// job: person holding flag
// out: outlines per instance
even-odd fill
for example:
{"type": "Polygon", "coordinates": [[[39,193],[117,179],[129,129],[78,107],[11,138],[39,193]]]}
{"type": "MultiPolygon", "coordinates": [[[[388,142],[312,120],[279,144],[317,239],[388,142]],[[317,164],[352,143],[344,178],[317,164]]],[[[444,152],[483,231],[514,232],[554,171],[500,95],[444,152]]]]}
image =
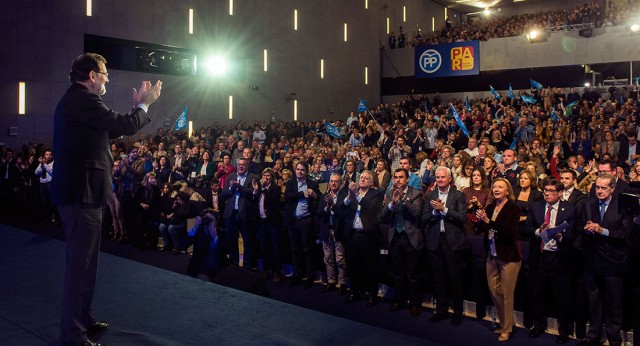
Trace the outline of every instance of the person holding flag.
{"type": "Polygon", "coordinates": [[[453,116],[461,130],[467,137],[469,137],[469,133],[464,123],[461,119],[453,104],[450,103],[450,105],[452,112],[453,116]]]}
{"type": "Polygon", "coordinates": [[[183,111],[178,117],[174,125],[174,130],[177,131],[185,129],[187,129],[188,125],[187,116],[187,112],[188,106],[185,106],[184,110],[183,111]]]}
{"type": "Polygon", "coordinates": [[[532,79],[530,79],[531,89],[536,89],[540,91],[543,87],[544,86],[540,83],[532,79]]]}
{"type": "Polygon", "coordinates": [[[493,87],[494,86],[490,85],[490,90],[493,96],[498,100],[502,99],[501,98],[501,96],[496,91],[493,87]]]}

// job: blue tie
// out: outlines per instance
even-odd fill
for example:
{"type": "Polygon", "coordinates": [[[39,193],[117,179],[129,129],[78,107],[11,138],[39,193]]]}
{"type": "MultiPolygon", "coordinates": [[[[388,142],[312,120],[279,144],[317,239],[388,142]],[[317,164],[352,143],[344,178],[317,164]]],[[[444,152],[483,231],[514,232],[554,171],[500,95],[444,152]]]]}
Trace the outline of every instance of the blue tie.
{"type": "Polygon", "coordinates": [[[600,202],[599,205],[599,206],[600,219],[601,223],[604,217],[605,212],[607,204],[608,203],[602,202],[600,202]]]}

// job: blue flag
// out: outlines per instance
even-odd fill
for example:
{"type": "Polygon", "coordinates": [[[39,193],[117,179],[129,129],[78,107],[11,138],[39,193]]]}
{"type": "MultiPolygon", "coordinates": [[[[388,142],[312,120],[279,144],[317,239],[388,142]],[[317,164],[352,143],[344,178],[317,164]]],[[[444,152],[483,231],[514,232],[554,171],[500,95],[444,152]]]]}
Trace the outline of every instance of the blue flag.
{"type": "Polygon", "coordinates": [[[527,103],[534,104],[538,101],[531,96],[523,95],[521,97],[524,102],[527,103]]]}
{"type": "Polygon", "coordinates": [[[512,100],[515,99],[515,95],[514,95],[511,83],[509,83],[509,96],[512,100]]]}
{"type": "Polygon", "coordinates": [[[557,122],[558,121],[558,117],[555,110],[555,106],[553,106],[552,110],[551,115],[553,122],[557,122]]]}
{"type": "Polygon", "coordinates": [[[176,120],[174,128],[176,131],[180,130],[185,129],[188,127],[187,114],[187,110],[188,106],[185,106],[184,110],[183,111],[176,120]]]}
{"type": "Polygon", "coordinates": [[[325,127],[326,133],[330,136],[337,138],[341,138],[341,136],[339,128],[333,125],[328,122],[325,122],[325,127]]]}
{"type": "Polygon", "coordinates": [[[469,136],[469,134],[467,129],[465,125],[461,119],[458,113],[454,107],[453,104],[449,104],[451,105],[452,112],[454,117],[462,131],[468,138],[469,136]]]}
{"type": "Polygon", "coordinates": [[[620,95],[620,103],[623,104],[625,103],[623,97],[623,95],[620,95]]]}
{"type": "Polygon", "coordinates": [[[465,106],[467,113],[470,113],[471,112],[471,108],[469,102],[468,96],[466,96],[465,99],[465,106]]]}
{"type": "Polygon", "coordinates": [[[510,143],[509,149],[514,150],[516,147],[518,141],[523,131],[521,131],[516,137],[511,144],[510,143]]]}
{"type": "Polygon", "coordinates": [[[543,88],[543,85],[540,83],[532,79],[530,79],[531,88],[534,88],[539,90],[543,88]]]}
{"type": "Polygon", "coordinates": [[[359,99],[359,102],[357,110],[359,112],[365,112],[369,109],[368,108],[366,104],[367,101],[362,99],[359,99]]]}
{"type": "Polygon", "coordinates": [[[490,85],[490,90],[494,97],[498,100],[500,100],[501,97],[500,96],[493,87],[494,86],[490,85]]]}

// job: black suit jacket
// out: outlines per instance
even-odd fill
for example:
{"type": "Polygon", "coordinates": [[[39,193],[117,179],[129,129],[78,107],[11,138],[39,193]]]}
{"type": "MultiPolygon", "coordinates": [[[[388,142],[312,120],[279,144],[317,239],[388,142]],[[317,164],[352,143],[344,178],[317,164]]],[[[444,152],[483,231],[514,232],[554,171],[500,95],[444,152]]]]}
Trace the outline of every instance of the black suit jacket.
{"type": "Polygon", "coordinates": [[[355,233],[352,229],[358,207],[360,205],[360,217],[363,227],[363,232],[372,239],[379,241],[381,240],[381,235],[380,224],[378,220],[378,216],[381,212],[383,199],[383,194],[382,190],[371,187],[359,202],[355,198],[351,200],[348,205],[344,203],[344,200],[339,202],[344,214],[345,225],[344,226],[345,236],[347,240],[351,239],[355,233]]]}
{"type": "Polygon", "coordinates": [[[54,119],[53,150],[56,154],[55,173],[52,180],[51,193],[51,200],[54,205],[64,205],[77,203],[94,204],[107,204],[112,197],[112,186],[111,182],[112,174],[113,158],[110,151],[109,139],[125,135],[133,135],[151,121],[146,112],[140,108],[136,108],[130,114],[122,115],[108,108],[99,96],[90,92],[87,88],[80,84],[74,83],[69,88],[56,107],[54,119]]]}
{"type": "Polygon", "coordinates": [[[395,227],[397,220],[398,214],[402,212],[402,219],[404,222],[404,230],[407,234],[409,240],[415,250],[419,250],[423,248],[424,244],[424,236],[419,226],[422,209],[423,200],[423,196],[420,190],[416,190],[408,186],[406,196],[402,200],[402,207],[399,209],[397,204],[393,211],[388,207],[393,198],[393,190],[390,190],[385,197],[382,210],[380,217],[381,221],[385,221],[389,223],[389,230],[387,240],[390,245],[396,232],[395,227]]]}
{"type": "Polygon", "coordinates": [[[244,184],[231,188],[231,181],[238,181],[238,174],[235,172],[230,174],[225,183],[225,185],[221,192],[222,197],[225,201],[225,207],[223,217],[227,219],[231,217],[235,207],[235,198],[236,192],[240,194],[238,201],[238,209],[239,217],[243,219],[253,220],[255,218],[255,214],[253,211],[254,206],[252,202],[253,189],[252,186],[252,180],[259,180],[256,175],[246,172],[247,176],[245,179],[244,184]]]}
{"type": "Polygon", "coordinates": [[[329,239],[330,219],[331,213],[333,210],[334,233],[337,241],[342,241],[343,239],[344,228],[343,209],[343,202],[348,193],[342,188],[338,193],[335,204],[331,208],[327,208],[327,204],[324,200],[325,196],[330,195],[330,190],[323,194],[319,200],[316,213],[316,221],[319,222],[319,230],[318,235],[320,240],[326,243],[329,239]]]}
{"type": "MultiPolygon", "coordinates": [[[[571,259],[573,252],[574,229],[577,215],[576,210],[572,204],[566,201],[560,201],[556,216],[555,225],[557,226],[566,221],[570,227],[563,233],[561,241],[556,240],[560,260],[568,267],[571,263],[571,259]]],[[[529,265],[531,270],[535,270],[539,262],[541,255],[541,247],[542,241],[540,237],[535,235],[535,231],[544,223],[547,201],[541,200],[532,203],[529,208],[527,218],[527,225],[526,229],[530,239],[529,265]]]]}
{"type": "Polygon", "coordinates": [[[280,202],[281,190],[279,186],[272,182],[268,188],[260,187],[257,193],[252,194],[253,203],[256,207],[255,209],[257,214],[256,219],[261,220],[260,212],[259,208],[260,196],[264,194],[264,209],[266,216],[267,221],[277,222],[281,219],[280,202]]]}
{"type": "MultiPolygon", "coordinates": [[[[295,214],[299,198],[300,199],[305,198],[304,193],[298,191],[298,182],[296,178],[292,178],[286,183],[284,196],[286,201],[285,218],[286,222],[292,222],[295,218],[295,214]]],[[[309,211],[312,216],[316,210],[317,206],[316,204],[321,196],[321,192],[319,190],[318,183],[307,178],[306,181],[308,189],[312,189],[316,195],[316,199],[310,196],[306,198],[309,207],[309,211]]]]}
{"type": "MultiPolygon", "coordinates": [[[[464,225],[467,219],[467,215],[468,207],[464,193],[450,187],[445,205],[448,210],[444,218],[445,234],[449,247],[454,251],[462,250],[469,247],[469,243],[464,229],[464,225]]],[[[439,195],[438,188],[426,193],[425,202],[422,212],[422,225],[425,235],[426,246],[428,250],[433,251],[437,250],[440,237],[440,218],[433,215],[434,208],[431,206],[430,201],[438,199],[439,195]]]]}
{"type": "MultiPolygon", "coordinates": [[[[626,159],[627,161],[630,153],[629,143],[625,143],[627,144],[621,142],[618,154],[618,158],[619,164],[623,167],[630,167],[630,166],[626,164],[626,159]]],[[[637,155],[640,154],[640,144],[636,144],[635,151],[633,154],[637,155]]]]}
{"type": "Polygon", "coordinates": [[[569,197],[567,200],[570,204],[574,205],[575,209],[577,210],[581,210],[579,206],[578,207],[578,203],[581,203],[587,196],[582,192],[575,188],[574,188],[569,197]]]}
{"type": "Polygon", "coordinates": [[[614,196],[606,210],[603,220],[600,220],[599,207],[599,200],[596,198],[589,198],[584,205],[584,209],[583,216],[579,225],[581,231],[583,235],[583,245],[585,265],[585,271],[589,272],[595,275],[615,275],[620,276],[625,275],[628,270],[629,264],[630,244],[633,225],[633,218],[620,213],[618,207],[618,199],[614,196]],[[589,220],[609,230],[609,236],[588,233],[584,231],[584,226],[589,220]]]}

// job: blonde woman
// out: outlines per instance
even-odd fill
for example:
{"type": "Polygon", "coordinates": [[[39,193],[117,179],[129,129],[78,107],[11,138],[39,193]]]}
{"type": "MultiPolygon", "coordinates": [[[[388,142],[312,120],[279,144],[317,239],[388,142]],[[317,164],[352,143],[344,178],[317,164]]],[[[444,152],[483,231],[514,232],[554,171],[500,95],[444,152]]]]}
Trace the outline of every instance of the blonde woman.
{"type": "Polygon", "coordinates": [[[479,209],[476,213],[479,223],[479,228],[483,231],[485,245],[488,255],[486,266],[486,273],[490,293],[497,311],[498,317],[501,327],[495,332],[499,333],[498,341],[508,341],[515,325],[514,310],[514,293],[521,265],[522,252],[519,240],[518,224],[519,220],[519,208],[514,204],[515,197],[509,181],[503,178],[496,178],[492,185],[492,193],[494,200],[484,209],[479,209]]]}

